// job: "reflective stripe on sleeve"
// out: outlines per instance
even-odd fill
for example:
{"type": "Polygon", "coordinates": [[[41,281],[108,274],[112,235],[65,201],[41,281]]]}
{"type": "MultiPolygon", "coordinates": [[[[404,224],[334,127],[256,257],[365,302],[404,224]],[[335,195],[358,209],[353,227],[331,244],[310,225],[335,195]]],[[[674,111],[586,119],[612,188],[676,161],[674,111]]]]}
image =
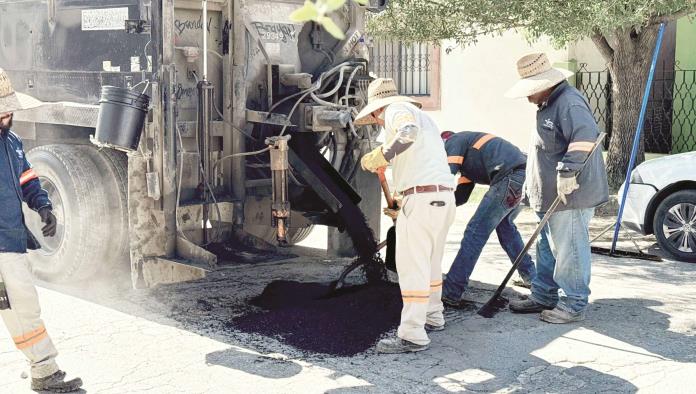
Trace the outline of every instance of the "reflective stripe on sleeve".
{"type": "Polygon", "coordinates": [[[574,142],[569,144],[567,152],[575,151],[590,152],[594,146],[594,142],[574,142]]]}
{"type": "Polygon", "coordinates": [[[463,156],[448,156],[448,163],[451,164],[459,164],[459,165],[463,164],[464,158],[463,156]]]}
{"type": "Polygon", "coordinates": [[[472,183],[472,181],[466,177],[465,176],[461,176],[458,180],[458,184],[465,184],[472,183]]]}
{"type": "Polygon", "coordinates": [[[37,179],[38,177],[36,173],[33,169],[30,169],[21,174],[20,179],[20,185],[23,185],[33,179],[37,179]]]}

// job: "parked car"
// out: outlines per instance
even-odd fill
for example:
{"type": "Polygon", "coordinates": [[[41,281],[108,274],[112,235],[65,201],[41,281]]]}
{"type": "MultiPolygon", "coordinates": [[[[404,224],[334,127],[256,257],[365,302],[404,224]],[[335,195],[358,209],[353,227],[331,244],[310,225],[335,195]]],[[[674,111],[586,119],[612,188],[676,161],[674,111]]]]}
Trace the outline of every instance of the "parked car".
{"type": "MultiPolygon", "coordinates": [[[[654,234],[661,249],[676,260],[696,263],[696,151],[658,158],[647,161],[636,167],[632,173],[622,223],[625,227],[643,234],[654,234]]],[[[622,196],[625,185],[621,185],[618,196],[622,196]]]]}

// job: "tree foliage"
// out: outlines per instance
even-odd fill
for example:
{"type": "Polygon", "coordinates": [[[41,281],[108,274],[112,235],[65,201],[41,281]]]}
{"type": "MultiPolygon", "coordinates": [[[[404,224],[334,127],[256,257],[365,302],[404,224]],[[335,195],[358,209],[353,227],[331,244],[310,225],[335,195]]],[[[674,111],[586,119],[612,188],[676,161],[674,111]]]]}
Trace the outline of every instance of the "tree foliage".
{"type": "MultiPolygon", "coordinates": [[[[300,8],[291,13],[289,17],[292,22],[302,22],[313,21],[320,25],[335,38],[340,39],[345,39],[345,34],[331,18],[328,14],[339,9],[346,3],[346,0],[305,0],[304,5],[300,8]]],[[[367,4],[367,0],[354,0],[358,3],[363,5],[367,4]]]]}
{"type": "Polygon", "coordinates": [[[583,37],[597,35],[610,36],[619,29],[631,29],[639,32],[643,28],[696,11],[696,0],[513,0],[509,1],[491,0],[391,0],[386,10],[369,21],[369,29],[373,35],[406,41],[430,41],[451,40],[464,45],[475,42],[481,36],[499,34],[510,29],[523,29],[532,39],[548,35],[557,45],[563,45],[583,37]]]}
{"type": "MultiPolygon", "coordinates": [[[[612,126],[607,163],[607,170],[610,187],[616,190],[626,175],[632,140],[635,134],[643,89],[646,83],[652,51],[655,45],[659,24],[696,12],[696,0],[512,0],[508,1],[492,0],[391,0],[385,12],[369,19],[368,30],[375,36],[404,41],[438,42],[451,39],[460,45],[475,43],[481,36],[501,34],[511,29],[523,32],[531,40],[544,36],[550,37],[558,47],[585,37],[590,37],[605,60],[612,79],[612,126]]],[[[638,162],[642,161],[643,153],[639,150],[638,162]]]]}

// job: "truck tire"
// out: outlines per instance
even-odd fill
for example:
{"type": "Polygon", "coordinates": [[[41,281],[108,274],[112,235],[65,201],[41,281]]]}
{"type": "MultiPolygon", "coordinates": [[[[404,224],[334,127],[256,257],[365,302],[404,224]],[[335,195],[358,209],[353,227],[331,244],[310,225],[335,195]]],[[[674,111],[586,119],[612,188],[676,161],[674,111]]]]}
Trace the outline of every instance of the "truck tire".
{"type": "Polygon", "coordinates": [[[653,223],[653,230],[660,248],[676,260],[685,262],[696,263],[696,190],[681,190],[667,196],[657,207],[653,223]]]}
{"type": "Polygon", "coordinates": [[[101,176],[101,183],[105,190],[107,206],[107,213],[103,216],[108,216],[109,227],[108,228],[109,236],[108,240],[109,244],[108,252],[101,266],[102,273],[115,274],[119,272],[130,273],[128,210],[127,193],[128,177],[128,160],[125,153],[112,149],[103,149],[99,150],[90,146],[83,146],[84,150],[89,154],[95,163],[101,176]]]}
{"type": "Polygon", "coordinates": [[[54,213],[58,220],[58,229],[55,237],[45,238],[41,235],[41,223],[36,213],[26,213],[27,225],[43,247],[29,254],[29,258],[33,271],[38,278],[50,282],[73,282],[87,279],[95,275],[108,257],[113,253],[112,215],[107,214],[110,204],[109,193],[119,193],[115,190],[107,190],[100,168],[95,161],[94,149],[88,146],[46,145],[35,148],[26,154],[35,169],[43,186],[48,192],[54,206],[54,213]]]}

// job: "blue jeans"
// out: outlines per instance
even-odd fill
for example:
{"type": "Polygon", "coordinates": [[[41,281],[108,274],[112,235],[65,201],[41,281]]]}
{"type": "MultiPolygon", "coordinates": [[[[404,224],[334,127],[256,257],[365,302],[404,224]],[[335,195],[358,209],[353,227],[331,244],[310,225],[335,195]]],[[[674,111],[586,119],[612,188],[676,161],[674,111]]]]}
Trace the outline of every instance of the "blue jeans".
{"type": "MultiPolygon", "coordinates": [[[[474,215],[468,223],[462,240],[460,249],[443,283],[443,296],[455,300],[459,300],[468,285],[469,280],[479,257],[493,230],[495,229],[501,245],[512,262],[524,248],[524,243],[514,223],[515,219],[521,210],[520,203],[525,175],[524,169],[513,171],[511,174],[492,185],[484,196],[474,215]]],[[[518,269],[519,274],[526,280],[532,280],[535,275],[535,267],[530,255],[525,255],[518,269]]]]}
{"type": "MultiPolygon", "coordinates": [[[[589,287],[591,272],[591,252],[589,240],[589,223],[594,214],[594,208],[562,211],[557,212],[552,215],[537,241],[537,274],[532,283],[532,290],[531,299],[538,303],[551,307],[556,306],[560,309],[570,312],[581,312],[586,308],[590,291],[589,287]]],[[[543,213],[537,213],[539,217],[543,217],[543,213]]]]}

